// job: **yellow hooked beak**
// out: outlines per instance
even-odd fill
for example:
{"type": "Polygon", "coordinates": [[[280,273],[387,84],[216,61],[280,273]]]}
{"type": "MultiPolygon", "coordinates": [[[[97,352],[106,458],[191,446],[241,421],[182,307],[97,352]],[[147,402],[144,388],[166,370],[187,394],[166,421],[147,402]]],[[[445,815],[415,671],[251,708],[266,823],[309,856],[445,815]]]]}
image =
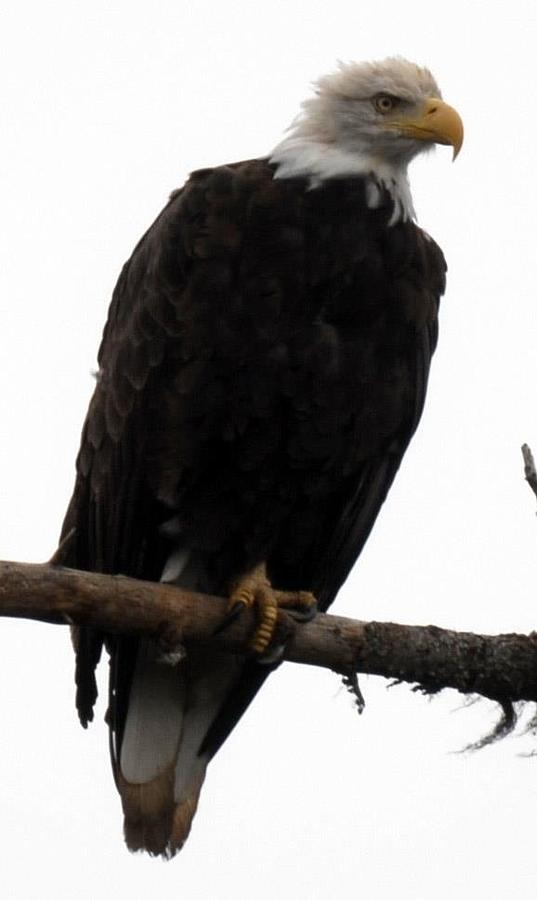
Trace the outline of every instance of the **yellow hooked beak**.
{"type": "Polygon", "coordinates": [[[462,120],[456,110],[438,98],[428,98],[417,113],[414,112],[408,115],[401,115],[385,123],[391,127],[397,128],[405,136],[424,141],[431,141],[453,147],[453,160],[457,156],[462,146],[464,133],[462,120]]]}

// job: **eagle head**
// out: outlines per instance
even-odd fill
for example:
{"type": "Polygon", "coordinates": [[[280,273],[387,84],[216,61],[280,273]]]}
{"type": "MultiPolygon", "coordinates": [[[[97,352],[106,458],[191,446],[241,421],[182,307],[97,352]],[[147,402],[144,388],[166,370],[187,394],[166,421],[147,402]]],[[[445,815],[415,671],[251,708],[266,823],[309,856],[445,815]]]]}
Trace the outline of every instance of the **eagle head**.
{"type": "Polygon", "coordinates": [[[442,100],[440,90],[430,71],[399,57],[392,57],[381,61],[339,64],[337,71],[320,78],[315,84],[315,95],[304,102],[300,114],[292,124],[289,133],[273,152],[269,160],[277,166],[275,178],[308,177],[313,188],[327,179],[361,175],[372,176],[394,193],[396,209],[394,219],[414,217],[406,173],[409,162],[420,152],[431,149],[436,143],[452,145],[454,157],[459,153],[463,140],[463,123],[457,111],[442,100]]]}

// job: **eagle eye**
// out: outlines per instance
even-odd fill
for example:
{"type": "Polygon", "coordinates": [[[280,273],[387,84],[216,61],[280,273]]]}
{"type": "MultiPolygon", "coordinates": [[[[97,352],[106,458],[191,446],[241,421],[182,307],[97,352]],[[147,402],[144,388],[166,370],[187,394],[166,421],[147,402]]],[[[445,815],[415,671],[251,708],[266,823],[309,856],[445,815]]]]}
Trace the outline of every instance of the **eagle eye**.
{"type": "Polygon", "coordinates": [[[386,114],[392,111],[400,102],[399,98],[393,96],[385,93],[377,94],[373,99],[373,104],[376,111],[382,114],[386,114]]]}

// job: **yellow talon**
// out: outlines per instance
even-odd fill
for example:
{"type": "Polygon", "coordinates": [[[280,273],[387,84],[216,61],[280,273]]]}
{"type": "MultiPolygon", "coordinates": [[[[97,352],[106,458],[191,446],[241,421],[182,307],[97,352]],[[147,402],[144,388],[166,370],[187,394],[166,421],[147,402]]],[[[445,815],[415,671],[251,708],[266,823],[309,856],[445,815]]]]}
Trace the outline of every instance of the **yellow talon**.
{"type": "Polygon", "coordinates": [[[267,650],[274,635],[278,614],[279,607],[285,607],[292,611],[303,614],[314,613],[316,606],[315,595],[305,591],[283,591],[273,589],[267,575],[265,563],[261,563],[236,581],[232,587],[228,609],[228,614],[234,611],[240,603],[248,608],[255,606],[258,617],[258,623],[249,644],[250,649],[257,655],[262,655],[267,650]]]}

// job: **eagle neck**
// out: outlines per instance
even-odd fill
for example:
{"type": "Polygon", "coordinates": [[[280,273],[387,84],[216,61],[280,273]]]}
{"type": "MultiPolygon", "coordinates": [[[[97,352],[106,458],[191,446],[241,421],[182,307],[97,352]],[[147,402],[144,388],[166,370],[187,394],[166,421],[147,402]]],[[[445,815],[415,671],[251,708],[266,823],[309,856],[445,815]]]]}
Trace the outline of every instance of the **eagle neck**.
{"type": "Polygon", "coordinates": [[[402,221],[415,220],[416,216],[409,183],[406,165],[389,163],[362,151],[350,151],[309,138],[291,135],[278,144],[269,157],[269,163],[275,166],[274,179],[306,178],[310,189],[318,188],[328,180],[357,177],[365,178],[366,185],[366,201],[369,208],[374,209],[380,205],[383,193],[387,191],[392,198],[394,209],[388,224],[393,225],[402,221]]]}

